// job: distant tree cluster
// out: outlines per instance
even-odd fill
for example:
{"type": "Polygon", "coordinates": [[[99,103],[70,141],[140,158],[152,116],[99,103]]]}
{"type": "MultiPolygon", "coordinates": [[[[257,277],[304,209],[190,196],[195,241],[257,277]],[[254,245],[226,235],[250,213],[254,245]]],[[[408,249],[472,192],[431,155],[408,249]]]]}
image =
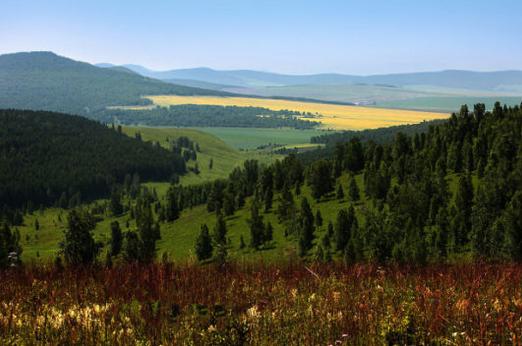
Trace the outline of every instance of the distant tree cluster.
{"type": "Polygon", "coordinates": [[[315,121],[301,119],[307,114],[294,111],[286,110],[281,110],[277,111],[259,107],[222,106],[216,105],[188,105],[177,105],[166,107],[157,107],[152,109],[142,110],[114,109],[108,109],[95,115],[97,120],[107,123],[116,122],[127,125],[170,126],[193,127],[247,127],[268,128],[289,127],[299,129],[312,129],[320,124],[315,121]]]}

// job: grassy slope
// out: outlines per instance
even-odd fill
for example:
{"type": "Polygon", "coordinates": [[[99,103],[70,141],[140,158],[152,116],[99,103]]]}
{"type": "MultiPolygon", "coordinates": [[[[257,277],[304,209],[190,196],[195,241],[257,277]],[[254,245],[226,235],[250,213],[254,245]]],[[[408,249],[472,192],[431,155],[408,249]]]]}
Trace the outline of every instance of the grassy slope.
{"type": "MultiPolygon", "coordinates": [[[[247,200],[246,206],[239,210],[232,216],[226,218],[228,230],[228,238],[230,238],[229,256],[234,259],[243,260],[263,260],[268,262],[277,261],[292,255],[297,252],[296,241],[293,237],[285,238],[283,226],[278,223],[277,216],[274,212],[277,207],[277,196],[276,194],[272,211],[263,214],[265,222],[270,221],[274,228],[274,240],[267,248],[261,251],[255,252],[248,247],[240,251],[239,247],[241,235],[248,246],[250,238],[248,224],[250,200],[247,200]]],[[[191,209],[187,209],[183,211],[180,218],[174,222],[161,225],[162,238],[158,243],[158,256],[167,253],[173,260],[184,261],[194,258],[194,244],[202,224],[207,224],[212,231],[215,223],[215,214],[207,212],[205,204],[191,209]]],[[[63,210],[50,209],[41,214],[37,212],[26,217],[26,226],[21,228],[22,242],[24,249],[23,259],[34,259],[38,250],[42,258],[50,258],[57,251],[59,242],[62,238],[67,212],[63,210]],[[41,227],[40,231],[35,231],[33,226],[35,218],[39,220],[41,227]],[[58,214],[62,214],[62,222],[58,221],[58,214]],[[34,240],[37,233],[39,237],[38,241],[34,240]],[[26,234],[31,238],[26,241],[26,234]]],[[[314,214],[319,208],[324,221],[322,227],[316,230],[316,243],[324,235],[329,221],[334,222],[339,209],[349,207],[350,201],[338,201],[332,196],[318,203],[310,197],[310,190],[305,185],[302,190],[302,194],[296,201],[298,207],[302,196],[306,196],[309,200],[314,214]]],[[[95,233],[96,238],[106,243],[109,239],[110,222],[118,220],[123,230],[127,230],[126,223],[129,218],[127,214],[117,218],[107,216],[102,222],[98,223],[95,233]]],[[[362,200],[355,205],[357,215],[362,222],[361,210],[366,207],[372,208],[371,203],[364,198],[362,175],[357,175],[356,179],[361,192],[362,200]]],[[[453,196],[456,191],[457,176],[452,174],[448,178],[449,188],[453,196]]],[[[339,181],[347,191],[348,177],[344,174],[339,181]]],[[[129,221],[130,230],[135,227],[134,221],[129,221]]],[[[475,177],[474,186],[478,182],[475,177]]]]}
{"type": "MultiPolygon", "coordinates": [[[[140,132],[144,141],[155,141],[168,148],[167,138],[174,139],[181,136],[187,136],[199,144],[201,149],[198,155],[197,162],[201,172],[199,175],[191,173],[181,177],[181,183],[187,185],[201,183],[227,177],[234,167],[241,165],[243,161],[250,158],[258,160],[263,163],[269,163],[282,156],[273,154],[254,151],[242,152],[230,147],[217,137],[204,132],[192,129],[135,127],[124,127],[123,131],[130,136],[134,136],[135,132],[140,132]],[[213,169],[209,169],[209,160],[213,158],[213,169]]],[[[66,224],[67,211],[54,208],[49,208],[42,213],[38,211],[31,215],[26,215],[25,226],[21,227],[22,243],[24,250],[23,259],[35,258],[38,252],[42,258],[53,257],[63,236],[63,230],[66,224]],[[37,218],[40,224],[40,230],[35,232],[34,223],[37,218]]],[[[95,232],[98,239],[106,241],[110,223],[116,219],[124,226],[127,217],[114,218],[107,216],[99,223],[95,232]]],[[[170,183],[160,182],[149,182],[144,185],[155,189],[160,196],[165,194],[170,183]]],[[[188,166],[194,166],[196,161],[189,161],[188,166]]]]}
{"type": "Polygon", "coordinates": [[[201,128],[201,130],[212,134],[220,138],[232,147],[239,149],[245,149],[250,150],[269,143],[285,145],[300,145],[309,144],[311,137],[321,135],[327,132],[320,130],[300,130],[288,128],[268,129],[270,128],[232,128],[213,127],[209,128],[201,128]]]}

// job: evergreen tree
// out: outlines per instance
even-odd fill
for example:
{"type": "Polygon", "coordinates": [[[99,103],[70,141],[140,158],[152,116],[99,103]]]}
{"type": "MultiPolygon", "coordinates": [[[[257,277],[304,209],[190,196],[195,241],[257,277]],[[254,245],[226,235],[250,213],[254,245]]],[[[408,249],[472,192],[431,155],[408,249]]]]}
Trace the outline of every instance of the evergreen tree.
{"type": "Polygon", "coordinates": [[[118,189],[117,188],[113,188],[111,195],[110,202],[110,209],[113,215],[117,216],[122,214],[123,212],[123,206],[121,202],[121,195],[118,189]]]}
{"type": "Polygon", "coordinates": [[[314,238],[315,227],[314,224],[314,217],[311,208],[307,199],[302,197],[301,203],[300,216],[300,220],[299,245],[299,250],[300,256],[304,256],[312,247],[312,242],[314,238]]]}
{"type": "Polygon", "coordinates": [[[68,216],[68,225],[64,232],[64,240],[61,246],[61,250],[67,263],[71,265],[88,265],[94,262],[98,254],[101,247],[101,244],[95,241],[93,237],[92,232],[96,224],[90,214],[80,210],[72,210],[68,216]]]}
{"type": "Polygon", "coordinates": [[[208,227],[204,224],[203,224],[199,235],[196,241],[195,248],[196,255],[199,261],[203,261],[212,257],[213,248],[212,244],[212,240],[209,233],[208,227]]]}
{"type": "Polygon", "coordinates": [[[226,244],[226,240],[227,230],[226,222],[222,214],[218,212],[216,219],[216,223],[214,229],[214,239],[217,244],[226,244]]]}
{"type": "Polygon", "coordinates": [[[251,235],[250,245],[252,248],[257,249],[263,244],[264,231],[264,227],[263,218],[259,212],[259,207],[255,200],[251,205],[250,212],[250,218],[248,222],[250,230],[250,237],[251,235]]]}
{"type": "Polygon", "coordinates": [[[273,196],[273,192],[271,187],[270,187],[265,191],[264,196],[264,208],[265,212],[269,212],[271,210],[272,206],[273,196]]]}
{"type": "Polygon", "coordinates": [[[14,262],[19,262],[20,256],[22,252],[22,248],[19,244],[20,235],[18,231],[16,230],[13,232],[6,223],[2,223],[4,224],[0,228],[0,269],[6,267],[10,264],[14,264],[14,262]]]}
{"type": "Polygon", "coordinates": [[[337,189],[336,196],[337,199],[342,201],[344,198],[344,191],[342,185],[343,184],[339,184],[337,189]]]}
{"type": "Polygon", "coordinates": [[[111,230],[110,251],[110,255],[113,256],[117,256],[120,252],[122,247],[123,237],[118,221],[113,221],[111,224],[111,230]]]}
{"type": "Polygon", "coordinates": [[[136,208],[136,222],[140,243],[140,253],[139,260],[145,262],[150,262],[155,258],[156,252],[156,241],[160,239],[160,234],[159,225],[154,223],[150,202],[141,196],[137,201],[136,208]]]}
{"type": "Polygon", "coordinates": [[[357,223],[353,206],[348,209],[342,209],[338,212],[335,227],[336,251],[343,251],[346,247],[351,235],[351,230],[353,225],[357,223]]]}
{"type": "Polygon", "coordinates": [[[323,220],[322,215],[319,209],[318,209],[316,213],[315,220],[316,226],[318,227],[322,227],[323,223],[323,220]]]}
{"type": "Polygon", "coordinates": [[[507,208],[503,219],[507,235],[508,247],[510,254],[511,258],[519,262],[522,262],[522,191],[517,191],[511,200],[507,208]]]}
{"type": "Polygon", "coordinates": [[[334,186],[334,181],[332,173],[332,169],[331,165],[328,161],[324,160],[320,160],[315,162],[310,166],[309,173],[308,184],[310,185],[312,192],[312,197],[317,200],[318,200],[323,196],[329,193],[333,190],[334,186]]]}
{"type": "Polygon", "coordinates": [[[180,208],[178,202],[177,195],[174,190],[170,189],[169,190],[166,197],[165,216],[165,221],[170,222],[174,221],[179,218],[180,212],[180,208]]]}
{"type": "Polygon", "coordinates": [[[457,245],[464,245],[464,243],[468,241],[469,235],[471,228],[471,222],[473,199],[473,188],[470,174],[463,174],[459,179],[455,200],[455,204],[457,213],[455,220],[455,228],[457,239],[457,245]]]}
{"type": "Polygon", "coordinates": [[[348,188],[348,192],[349,200],[353,203],[355,203],[360,200],[360,194],[359,189],[356,182],[355,177],[351,177],[348,188]]]}
{"type": "Polygon", "coordinates": [[[271,223],[269,222],[268,221],[265,225],[264,240],[264,242],[269,242],[273,240],[273,227],[271,223]]]}
{"type": "Polygon", "coordinates": [[[293,196],[287,185],[285,184],[282,189],[279,201],[279,205],[277,211],[279,222],[287,221],[293,213],[295,206],[293,196]]]}

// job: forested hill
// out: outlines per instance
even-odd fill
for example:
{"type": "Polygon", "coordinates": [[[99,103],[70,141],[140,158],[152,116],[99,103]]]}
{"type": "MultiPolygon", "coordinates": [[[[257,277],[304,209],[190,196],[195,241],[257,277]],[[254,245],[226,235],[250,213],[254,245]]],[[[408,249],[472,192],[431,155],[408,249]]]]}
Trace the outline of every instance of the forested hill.
{"type": "Polygon", "coordinates": [[[57,111],[85,115],[91,114],[108,106],[136,104],[151,102],[140,98],[144,95],[171,94],[180,95],[226,95],[221,92],[171,84],[149,78],[127,71],[97,67],[86,63],[76,61],[48,52],[32,52],[0,55],[0,108],[10,108],[57,111]]]}
{"type": "MultiPolygon", "coordinates": [[[[509,259],[522,260],[522,109],[518,106],[510,108],[497,103],[491,112],[486,112],[484,104],[476,104],[472,112],[465,106],[445,123],[430,127],[428,132],[410,136],[399,133],[390,144],[363,143],[356,139],[337,145],[334,156],[326,163],[331,166],[334,176],[339,176],[344,170],[354,174],[363,173],[365,194],[377,208],[363,212],[365,221],[350,229],[346,236],[347,242],[341,247],[349,261],[370,260],[384,261],[391,260],[417,263],[429,260],[442,260],[470,254],[475,257],[499,260],[509,259]]],[[[310,176],[314,176],[314,167],[321,165],[319,161],[311,166],[310,176]]],[[[327,185],[323,180],[319,187],[327,185]]]]}
{"type": "MultiPolygon", "coordinates": [[[[279,223],[274,229],[283,230],[287,239],[295,239],[301,256],[315,255],[319,260],[330,261],[332,256],[344,258],[347,263],[363,262],[423,264],[429,262],[457,261],[480,258],[497,261],[510,260],[522,261],[522,108],[518,106],[507,108],[497,103],[491,112],[487,111],[484,104],[476,104],[472,112],[465,106],[445,123],[431,126],[426,132],[409,135],[400,132],[389,143],[364,142],[356,138],[337,144],[332,156],[327,156],[306,165],[292,156],[263,169],[252,161],[245,165],[244,170],[235,170],[227,181],[220,181],[206,188],[202,194],[192,194],[188,191],[173,190],[186,205],[205,202],[209,211],[217,210],[232,215],[246,196],[252,196],[250,220],[260,220],[261,210],[271,210],[273,196],[277,196],[275,211],[279,223]],[[322,218],[315,216],[320,208],[331,215],[333,207],[337,216],[332,219],[327,232],[321,232],[322,218]],[[312,210],[308,201],[310,197],[314,199],[316,210],[312,210]],[[333,199],[339,200],[338,204],[331,204],[333,199]],[[348,204],[341,205],[348,196],[348,204]]],[[[263,245],[263,227],[261,222],[249,221],[251,241],[255,248],[263,245]]]]}
{"type": "Polygon", "coordinates": [[[182,174],[185,170],[185,164],[180,155],[127,136],[96,122],[77,116],[39,111],[0,110],[0,198],[0,216],[3,209],[25,207],[29,201],[34,206],[54,204],[58,201],[66,205],[74,199],[73,204],[106,195],[114,182],[122,183],[127,175],[139,177],[143,180],[169,180],[173,174],[182,174]]]}

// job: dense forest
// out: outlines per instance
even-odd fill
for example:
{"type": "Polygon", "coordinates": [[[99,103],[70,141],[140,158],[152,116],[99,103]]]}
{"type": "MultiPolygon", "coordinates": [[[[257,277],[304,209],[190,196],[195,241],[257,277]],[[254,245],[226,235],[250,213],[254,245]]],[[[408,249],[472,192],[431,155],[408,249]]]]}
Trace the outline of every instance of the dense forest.
{"type": "Polygon", "coordinates": [[[171,151],[159,147],[124,135],[117,130],[78,116],[40,111],[0,110],[0,198],[0,214],[7,215],[9,210],[16,208],[34,208],[57,203],[61,206],[76,205],[82,201],[107,195],[114,183],[122,183],[125,177],[133,176],[133,180],[169,180],[174,175],[184,174],[186,167],[180,149],[176,147],[171,151]]]}
{"type": "Polygon", "coordinates": [[[158,107],[151,109],[143,110],[109,109],[96,115],[96,119],[106,123],[114,122],[129,125],[166,126],[195,127],[259,127],[268,128],[289,127],[299,129],[309,129],[319,125],[319,123],[314,121],[299,119],[298,116],[304,116],[311,117],[311,115],[293,111],[285,110],[276,111],[265,108],[257,107],[224,106],[214,105],[192,105],[179,105],[167,107],[158,107]]]}
{"type": "Polygon", "coordinates": [[[226,95],[228,93],[176,85],[145,77],[132,73],[99,67],[65,58],[50,52],[32,52],[0,55],[0,108],[12,108],[54,111],[84,115],[89,117],[108,106],[125,105],[150,104],[150,101],[141,97],[145,95],[174,94],[179,95],[226,95]]]}
{"type": "MultiPolygon", "coordinates": [[[[172,187],[168,198],[177,210],[200,203],[207,203],[208,210],[219,215],[231,215],[245,204],[245,197],[251,197],[250,245],[257,250],[270,235],[269,226],[263,224],[262,211],[275,207],[279,220],[285,227],[285,236],[296,238],[301,256],[313,256],[320,260],[329,260],[334,256],[342,256],[348,263],[366,261],[374,262],[421,263],[480,258],[495,260],[522,260],[522,110],[518,106],[509,108],[498,103],[490,113],[483,104],[476,104],[472,112],[465,106],[445,123],[430,126],[427,132],[411,134],[397,133],[391,142],[382,144],[371,141],[364,142],[357,138],[337,143],[333,155],[306,165],[292,155],[265,168],[252,161],[246,162],[243,168],[236,169],[227,180],[190,188],[172,187]],[[312,197],[318,201],[349,198],[350,206],[339,210],[337,218],[329,223],[326,234],[320,239],[316,239],[316,230],[323,222],[322,217],[312,210],[308,200],[300,195],[303,183],[310,187],[312,197]],[[345,173],[350,176],[348,186],[342,186],[338,178],[345,173]],[[361,177],[364,191],[360,191],[355,176],[361,177]]],[[[202,251],[201,258],[209,258],[202,249],[210,250],[206,226],[202,230],[195,249],[202,251]]]]}
{"type": "Polygon", "coordinates": [[[371,141],[382,144],[393,141],[397,133],[401,132],[408,135],[414,135],[414,134],[428,131],[430,126],[443,123],[446,120],[432,120],[430,121],[424,121],[420,123],[394,126],[374,129],[369,129],[357,131],[353,130],[352,131],[348,130],[335,132],[312,137],[310,142],[316,144],[325,144],[332,147],[339,142],[347,142],[354,138],[357,138],[362,141],[371,141]]]}

